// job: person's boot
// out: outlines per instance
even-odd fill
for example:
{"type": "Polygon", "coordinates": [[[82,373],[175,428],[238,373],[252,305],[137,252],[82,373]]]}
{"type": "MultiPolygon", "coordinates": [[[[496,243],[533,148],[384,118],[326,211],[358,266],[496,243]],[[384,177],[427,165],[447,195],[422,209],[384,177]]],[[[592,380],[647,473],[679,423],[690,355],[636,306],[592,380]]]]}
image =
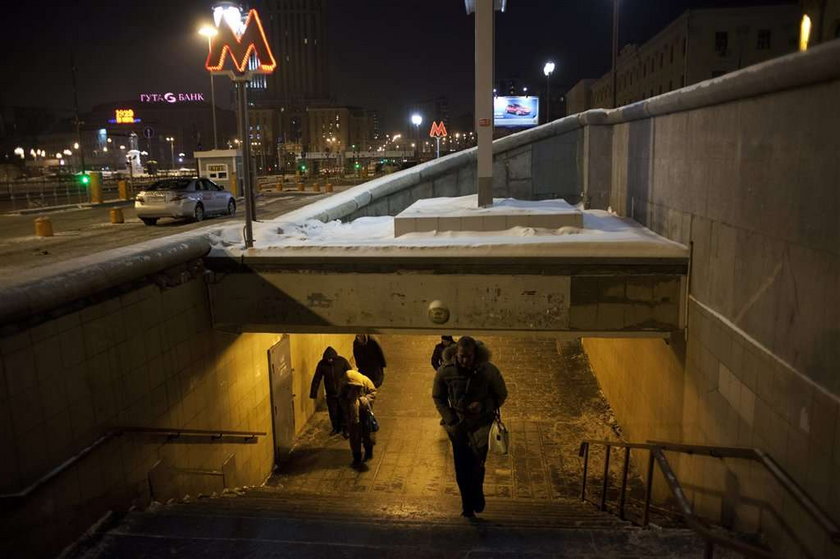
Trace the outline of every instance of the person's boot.
{"type": "Polygon", "coordinates": [[[372,459],[373,457],[373,448],[372,446],[370,447],[365,449],[365,454],[364,461],[368,461],[372,459]]]}
{"type": "Polygon", "coordinates": [[[482,489],[479,489],[476,498],[475,498],[473,507],[475,512],[480,513],[484,511],[486,504],[484,495],[482,489]]]}
{"type": "Polygon", "coordinates": [[[362,464],[362,458],[360,453],[353,453],[353,461],[351,465],[354,466],[358,466],[362,464]]]}

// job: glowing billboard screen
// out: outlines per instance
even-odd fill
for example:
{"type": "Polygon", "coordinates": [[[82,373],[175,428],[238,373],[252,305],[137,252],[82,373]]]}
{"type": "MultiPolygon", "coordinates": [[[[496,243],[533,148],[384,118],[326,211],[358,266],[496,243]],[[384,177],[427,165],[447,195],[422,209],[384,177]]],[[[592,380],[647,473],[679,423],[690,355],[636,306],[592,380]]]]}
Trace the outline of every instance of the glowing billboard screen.
{"type": "Polygon", "coordinates": [[[532,96],[499,96],[494,98],[494,126],[499,127],[527,127],[539,125],[539,98],[532,96]]]}

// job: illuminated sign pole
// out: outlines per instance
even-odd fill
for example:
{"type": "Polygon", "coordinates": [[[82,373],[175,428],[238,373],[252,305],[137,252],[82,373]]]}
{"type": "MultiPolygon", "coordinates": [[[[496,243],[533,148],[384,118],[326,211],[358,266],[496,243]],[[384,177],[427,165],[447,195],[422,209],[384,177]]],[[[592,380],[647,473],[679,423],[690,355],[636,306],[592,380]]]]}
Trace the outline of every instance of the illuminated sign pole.
{"type": "Polygon", "coordinates": [[[442,120],[438,125],[437,121],[433,122],[429,133],[430,137],[435,138],[436,142],[436,158],[440,158],[440,141],[441,137],[445,137],[448,135],[445,126],[444,122],[442,120]]]}
{"type": "Polygon", "coordinates": [[[482,207],[492,206],[493,162],[492,146],[493,126],[493,98],[492,94],[494,62],[494,9],[504,11],[508,0],[464,0],[467,13],[475,13],[475,114],[478,142],[477,189],[478,205],[482,207]]]}
{"type": "Polygon", "coordinates": [[[243,22],[239,9],[231,5],[214,7],[214,19],[218,33],[209,39],[209,51],[205,66],[208,71],[228,75],[235,85],[237,97],[238,125],[243,164],[243,180],[245,199],[245,248],[252,248],[254,243],[252,223],[255,217],[252,179],[250,134],[248,118],[247,85],[255,74],[270,74],[275,70],[276,63],[265,35],[257,10],[251,9],[243,22]],[[233,69],[224,70],[225,62],[229,56],[233,69]]]}

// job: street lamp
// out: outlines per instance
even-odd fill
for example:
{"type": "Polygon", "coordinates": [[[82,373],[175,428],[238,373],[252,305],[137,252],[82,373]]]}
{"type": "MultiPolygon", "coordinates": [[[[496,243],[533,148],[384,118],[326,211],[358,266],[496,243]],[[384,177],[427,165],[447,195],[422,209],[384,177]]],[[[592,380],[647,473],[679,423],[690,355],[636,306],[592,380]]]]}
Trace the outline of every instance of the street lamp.
{"type": "Polygon", "coordinates": [[[555,63],[550,61],[544,65],[543,71],[546,78],[546,122],[550,122],[550,77],[555,69],[555,63]]]}
{"type": "Polygon", "coordinates": [[[166,137],[165,140],[166,141],[170,143],[170,148],[172,167],[173,172],[175,169],[174,147],[174,145],[175,137],[166,137]]]}
{"type": "Polygon", "coordinates": [[[411,117],[411,122],[415,125],[416,131],[416,137],[418,143],[420,138],[419,133],[419,126],[423,123],[423,118],[420,114],[414,113],[411,117]]]}
{"type": "MultiPolygon", "coordinates": [[[[218,149],[217,134],[217,126],[215,106],[214,74],[210,71],[211,95],[211,108],[213,131],[214,149],[218,149]]],[[[208,43],[208,52],[212,47],[212,38],[217,35],[218,31],[214,26],[205,25],[199,30],[199,34],[207,37],[208,43]]]]}

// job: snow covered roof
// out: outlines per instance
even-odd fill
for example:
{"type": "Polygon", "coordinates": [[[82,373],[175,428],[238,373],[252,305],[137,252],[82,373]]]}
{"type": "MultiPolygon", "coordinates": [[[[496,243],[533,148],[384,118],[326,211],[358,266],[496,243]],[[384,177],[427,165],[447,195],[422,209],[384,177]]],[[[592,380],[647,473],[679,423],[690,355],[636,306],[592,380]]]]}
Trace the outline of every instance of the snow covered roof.
{"type": "Polygon", "coordinates": [[[290,221],[281,217],[273,221],[254,224],[255,248],[248,251],[242,249],[241,224],[220,229],[211,235],[211,257],[270,256],[409,256],[426,257],[435,256],[468,257],[493,256],[647,258],[688,258],[688,251],[685,246],[662,237],[635,222],[601,210],[580,210],[560,200],[537,201],[501,200],[491,208],[477,208],[474,196],[430,199],[412,205],[417,215],[429,215],[447,211],[463,215],[484,212],[544,213],[578,211],[583,213],[583,228],[567,227],[552,229],[516,227],[503,231],[417,232],[394,237],[393,216],[363,217],[348,223],[337,221],[322,222],[312,219],[290,221]]]}

